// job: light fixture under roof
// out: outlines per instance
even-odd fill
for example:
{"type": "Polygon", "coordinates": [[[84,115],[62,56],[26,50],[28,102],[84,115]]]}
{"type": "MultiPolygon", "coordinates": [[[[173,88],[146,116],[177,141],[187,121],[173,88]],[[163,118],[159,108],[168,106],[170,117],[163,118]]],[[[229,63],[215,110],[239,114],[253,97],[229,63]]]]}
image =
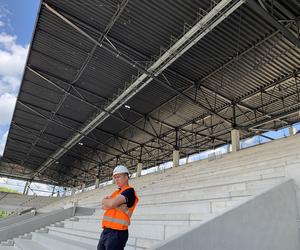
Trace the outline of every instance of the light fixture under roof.
{"type": "Polygon", "coordinates": [[[82,146],[84,144],[81,142],[79,142],[78,145],[82,146]]]}
{"type": "Polygon", "coordinates": [[[128,105],[124,105],[125,108],[129,109],[132,108],[128,105]]]}

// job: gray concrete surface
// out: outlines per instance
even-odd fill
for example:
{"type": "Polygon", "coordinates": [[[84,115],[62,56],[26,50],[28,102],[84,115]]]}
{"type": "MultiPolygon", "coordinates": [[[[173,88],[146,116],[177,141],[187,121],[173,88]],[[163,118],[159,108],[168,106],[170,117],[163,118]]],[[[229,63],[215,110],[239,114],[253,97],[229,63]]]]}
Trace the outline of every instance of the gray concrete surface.
{"type": "Polygon", "coordinates": [[[300,246],[299,242],[298,214],[296,196],[294,182],[289,180],[276,187],[253,198],[241,205],[226,212],[207,222],[188,231],[181,235],[177,235],[168,240],[152,247],[151,250],[193,250],[197,249],[202,250],[281,250],[299,250],[300,246]]]}

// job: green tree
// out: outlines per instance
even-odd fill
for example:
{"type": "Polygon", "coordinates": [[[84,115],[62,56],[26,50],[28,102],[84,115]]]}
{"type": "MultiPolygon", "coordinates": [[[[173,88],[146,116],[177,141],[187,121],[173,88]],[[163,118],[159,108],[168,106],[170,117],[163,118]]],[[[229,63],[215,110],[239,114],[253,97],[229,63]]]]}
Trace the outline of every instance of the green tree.
{"type": "Polygon", "coordinates": [[[16,190],[15,190],[8,188],[4,187],[0,187],[0,192],[4,192],[15,193],[20,193],[16,190]]]}
{"type": "MultiPolygon", "coordinates": [[[[5,187],[0,187],[0,192],[13,193],[20,193],[16,190],[15,190],[5,187]]],[[[0,219],[3,218],[7,217],[9,214],[8,212],[0,210],[0,219]]]]}
{"type": "Polygon", "coordinates": [[[1,211],[0,209],[0,219],[3,218],[7,217],[8,215],[9,214],[5,211],[1,211]]]}

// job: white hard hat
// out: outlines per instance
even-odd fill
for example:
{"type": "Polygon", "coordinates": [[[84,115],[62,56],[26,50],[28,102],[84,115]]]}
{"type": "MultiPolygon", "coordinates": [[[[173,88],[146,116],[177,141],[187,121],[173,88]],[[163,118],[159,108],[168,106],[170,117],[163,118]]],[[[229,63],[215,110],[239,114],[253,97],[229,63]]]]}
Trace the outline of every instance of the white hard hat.
{"type": "Polygon", "coordinates": [[[117,174],[123,173],[127,173],[129,176],[129,171],[126,167],[122,165],[119,165],[115,167],[113,171],[113,176],[117,174]]]}

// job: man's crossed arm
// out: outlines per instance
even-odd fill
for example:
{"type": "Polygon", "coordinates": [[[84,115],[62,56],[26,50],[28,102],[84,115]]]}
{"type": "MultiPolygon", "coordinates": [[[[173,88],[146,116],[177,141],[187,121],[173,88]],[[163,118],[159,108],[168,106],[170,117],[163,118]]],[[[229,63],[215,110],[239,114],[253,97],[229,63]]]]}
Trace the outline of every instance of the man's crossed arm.
{"type": "Polygon", "coordinates": [[[104,197],[102,201],[102,208],[103,210],[107,210],[113,208],[124,208],[124,204],[125,205],[127,209],[126,203],[126,199],[125,196],[121,195],[116,196],[118,197],[112,198],[109,196],[104,197]]]}

